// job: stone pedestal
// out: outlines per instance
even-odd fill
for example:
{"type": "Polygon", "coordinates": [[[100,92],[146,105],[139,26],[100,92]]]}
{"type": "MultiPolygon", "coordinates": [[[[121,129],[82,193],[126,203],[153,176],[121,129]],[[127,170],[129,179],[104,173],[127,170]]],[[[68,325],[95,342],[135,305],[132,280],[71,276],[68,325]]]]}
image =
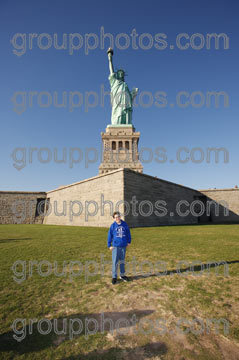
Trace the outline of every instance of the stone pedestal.
{"type": "Polygon", "coordinates": [[[138,143],[140,135],[140,132],[135,132],[135,128],[131,125],[108,125],[105,132],[101,132],[103,150],[102,153],[102,162],[99,168],[99,174],[103,174],[120,168],[126,168],[131,169],[140,173],[144,172],[143,171],[143,167],[139,160],[138,147],[138,143]]]}

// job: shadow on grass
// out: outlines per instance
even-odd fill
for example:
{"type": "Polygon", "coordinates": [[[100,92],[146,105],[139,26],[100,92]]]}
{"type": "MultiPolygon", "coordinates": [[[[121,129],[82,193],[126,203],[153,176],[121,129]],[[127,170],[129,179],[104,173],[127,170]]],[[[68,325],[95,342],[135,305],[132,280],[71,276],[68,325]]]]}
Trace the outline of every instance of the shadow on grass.
{"type": "Polygon", "coordinates": [[[217,225],[221,226],[230,225],[239,225],[239,219],[237,222],[233,221],[221,222],[201,222],[197,223],[183,224],[171,224],[159,225],[161,226],[180,227],[180,226],[183,227],[189,226],[187,227],[194,226],[212,226],[217,225]]]}
{"type": "Polygon", "coordinates": [[[168,352],[168,348],[165,343],[161,342],[156,342],[152,343],[149,343],[143,346],[136,347],[132,348],[124,347],[125,348],[115,347],[104,350],[96,350],[91,352],[87,354],[81,354],[72,356],[65,358],[65,357],[60,360],[115,360],[121,358],[120,356],[123,355],[123,356],[127,355],[127,359],[136,360],[142,360],[146,358],[149,358],[166,354],[168,352]]]}
{"type": "Polygon", "coordinates": [[[28,240],[32,240],[32,238],[21,238],[15,239],[16,238],[12,239],[0,239],[0,243],[5,243],[17,241],[28,240]]]}
{"type": "Polygon", "coordinates": [[[107,331],[107,332],[115,330],[119,332],[126,333],[131,331],[130,328],[138,322],[141,318],[152,314],[155,310],[139,310],[135,309],[127,312],[108,312],[84,314],[80,313],[54,319],[46,319],[39,325],[42,319],[32,319],[37,321],[30,322],[31,319],[18,319],[13,330],[0,335],[0,352],[7,352],[12,351],[21,354],[42,350],[48,347],[60,345],[63,342],[80,336],[84,336],[86,340],[92,335],[101,332],[107,331]],[[119,330],[123,328],[127,328],[124,330],[119,330]],[[17,339],[22,339],[21,341],[17,341],[17,339]]]}
{"type": "MultiPolygon", "coordinates": [[[[185,275],[181,275],[184,273],[188,273],[187,272],[192,275],[195,272],[201,272],[202,270],[202,274],[206,274],[205,273],[209,274],[209,269],[212,268],[219,268],[220,266],[224,266],[224,275],[227,276],[229,275],[228,265],[232,264],[239,263],[239,260],[235,260],[231,261],[223,261],[203,263],[200,265],[195,265],[192,267],[188,267],[184,269],[178,268],[179,269],[167,270],[155,273],[148,273],[144,275],[143,274],[139,274],[134,276],[129,276],[129,278],[132,282],[132,280],[137,280],[145,278],[154,277],[168,276],[170,275],[177,274],[180,276],[187,276],[185,275]]],[[[200,274],[196,275],[193,276],[200,276],[200,274]]]]}

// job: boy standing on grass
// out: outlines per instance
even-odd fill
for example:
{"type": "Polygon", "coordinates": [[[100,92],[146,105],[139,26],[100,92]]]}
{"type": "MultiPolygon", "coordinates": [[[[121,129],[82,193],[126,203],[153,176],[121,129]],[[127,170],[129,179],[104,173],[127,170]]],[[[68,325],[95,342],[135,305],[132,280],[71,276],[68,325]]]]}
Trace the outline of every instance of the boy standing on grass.
{"type": "Polygon", "coordinates": [[[121,220],[119,212],[114,212],[113,215],[114,221],[110,227],[108,234],[108,247],[112,252],[112,284],[116,284],[117,280],[117,274],[118,262],[120,262],[120,278],[124,281],[129,281],[129,278],[125,274],[125,262],[126,248],[131,242],[131,236],[129,227],[125,221],[121,220]]]}

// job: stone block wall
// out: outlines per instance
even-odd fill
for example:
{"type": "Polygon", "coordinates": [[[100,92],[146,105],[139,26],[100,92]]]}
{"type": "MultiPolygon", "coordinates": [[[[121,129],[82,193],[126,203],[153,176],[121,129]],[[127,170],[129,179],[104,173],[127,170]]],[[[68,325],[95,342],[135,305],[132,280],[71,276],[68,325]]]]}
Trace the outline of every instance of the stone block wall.
{"type": "Polygon", "coordinates": [[[124,175],[124,186],[125,198],[129,204],[134,197],[138,203],[134,205],[131,202],[130,209],[130,214],[126,216],[127,223],[132,227],[134,227],[168,225],[185,224],[194,224],[198,223],[198,218],[190,214],[186,216],[180,216],[180,211],[184,214],[188,209],[187,205],[182,204],[180,208],[180,201],[185,200],[190,204],[192,203],[199,194],[196,190],[151,176],[149,175],[136,173],[129,170],[125,170],[124,175]],[[136,211],[133,212],[133,206],[135,206],[136,211]],[[166,203],[159,203],[159,201],[163,201],[166,203]],[[176,208],[177,203],[180,209],[176,208]],[[164,208],[160,210],[159,206],[164,208]]]}
{"type": "Polygon", "coordinates": [[[128,169],[121,168],[116,170],[46,192],[16,192],[0,191],[0,224],[15,224],[19,223],[30,224],[46,224],[107,227],[113,222],[112,215],[113,211],[119,210],[122,214],[125,210],[124,218],[131,227],[140,227],[166,225],[195,224],[202,223],[239,223],[239,189],[227,189],[197,190],[128,169]],[[42,206],[40,215],[37,205],[42,201],[46,212],[44,217],[42,206]],[[198,201],[206,208],[200,214],[201,208],[198,201]],[[210,203],[210,212],[206,213],[207,204],[210,203]],[[218,206],[218,215],[216,211],[218,206]]]}
{"type": "Polygon", "coordinates": [[[126,217],[126,221],[131,227],[150,226],[186,224],[226,223],[239,223],[239,189],[205,190],[197,190],[144,174],[140,174],[132,171],[129,169],[124,170],[124,196],[129,204],[132,199],[133,195],[138,202],[138,204],[134,206],[136,210],[134,214],[132,210],[133,202],[130,206],[130,213],[126,217]],[[155,206],[157,200],[162,200],[166,202],[162,205],[165,211],[158,210],[155,206]],[[158,216],[159,212],[164,216],[158,216]],[[141,211],[138,210],[141,205],[141,211]],[[143,216],[139,213],[143,213],[143,216]]]}
{"type": "Polygon", "coordinates": [[[60,188],[47,192],[48,212],[45,217],[44,224],[74,225],[79,226],[95,226],[108,227],[113,221],[111,213],[116,210],[122,211],[123,207],[123,172],[121,168],[110,173],[100,175],[69,185],[60,187],[60,188]]]}
{"type": "Polygon", "coordinates": [[[31,192],[9,191],[0,191],[0,224],[31,224],[36,223],[43,224],[44,215],[43,211],[44,207],[44,202],[46,198],[46,192],[31,192]],[[38,203],[42,202],[41,205],[38,203]]]}
{"type": "Polygon", "coordinates": [[[211,212],[211,221],[214,223],[239,223],[239,188],[230,188],[228,189],[215,189],[199,190],[201,194],[203,194],[207,197],[208,201],[214,201],[218,204],[221,204],[219,214],[217,217],[214,211],[211,212]],[[227,211],[228,208],[228,213],[227,211]]]}

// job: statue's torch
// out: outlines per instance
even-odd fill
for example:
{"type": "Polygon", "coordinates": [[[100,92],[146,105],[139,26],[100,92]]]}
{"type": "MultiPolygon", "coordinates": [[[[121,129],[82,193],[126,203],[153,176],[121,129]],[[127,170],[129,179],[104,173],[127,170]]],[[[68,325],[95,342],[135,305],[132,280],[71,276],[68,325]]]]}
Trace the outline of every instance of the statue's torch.
{"type": "Polygon", "coordinates": [[[113,49],[109,47],[107,51],[108,57],[109,55],[110,53],[112,57],[113,55],[113,49]]]}

